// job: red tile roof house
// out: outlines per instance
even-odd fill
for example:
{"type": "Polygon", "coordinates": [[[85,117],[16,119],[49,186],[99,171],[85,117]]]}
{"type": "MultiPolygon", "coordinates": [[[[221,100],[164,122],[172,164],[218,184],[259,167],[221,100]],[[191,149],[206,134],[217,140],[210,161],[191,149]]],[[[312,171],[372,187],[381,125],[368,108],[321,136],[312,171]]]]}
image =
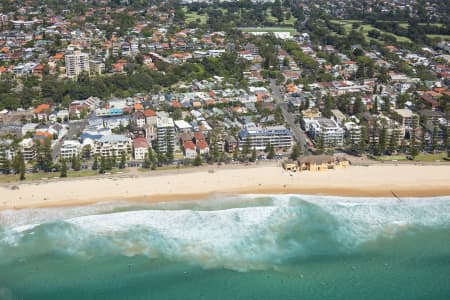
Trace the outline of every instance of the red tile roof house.
{"type": "Polygon", "coordinates": [[[149,144],[146,138],[140,137],[133,140],[133,144],[134,158],[137,160],[144,160],[148,152],[149,144]]]}
{"type": "Polygon", "coordinates": [[[209,152],[209,147],[208,143],[204,140],[201,140],[196,143],[198,153],[201,155],[207,155],[209,152]]]}
{"type": "Polygon", "coordinates": [[[191,141],[185,141],[183,144],[184,157],[190,159],[195,159],[196,155],[197,155],[196,148],[193,142],[191,141]]]}
{"type": "Polygon", "coordinates": [[[193,141],[196,145],[199,141],[205,140],[205,138],[202,132],[201,131],[198,131],[194,132],[194,136],[193,141]]]}
{"type": "Polygon", "coordinates": [[[147,109],[143,111],[146,119],[146,123],[152,125],[156,125],[157,120],[157,116],[156,112],[151,109],[147,109]]]}
{"type": "Polygon", "coordinates": [[[41,104],[35,108],[34,111],[34,116],[39,120],[44,120],[44,121],[48,120],[48,116],[50,112],[50,105],[48,104],[41,104]]]}

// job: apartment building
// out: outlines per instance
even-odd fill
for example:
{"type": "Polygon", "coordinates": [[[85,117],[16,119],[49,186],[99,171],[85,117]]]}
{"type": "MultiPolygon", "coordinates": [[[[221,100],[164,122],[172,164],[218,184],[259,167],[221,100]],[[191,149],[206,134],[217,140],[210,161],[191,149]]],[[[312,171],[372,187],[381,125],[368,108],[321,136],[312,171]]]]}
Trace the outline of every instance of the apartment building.
{"type": "Polygon", "coordinates": [[[175,129],[174,122],[172,118],[164,117],[158,117],[156,124],[157,132],[157,139],[158,151],[164,153],[168,152],[169,148],[172,148],[173,151],[175,147],[175,129]]]}
{"type": "Polygon", "coordinates": [[[251,149],[262,150],[266,148],[268,144],[272,145],[275,148],[290,148],[292,144],[292,135],[290,131],[285,126],[281,126],[259,127],[252,123],[250,123],[245,126],[245,128],[239,132],[240,144],[240,149],[246,143],[247,139],[249,140],[251,149]]]}
{"type": "Polygon", "coordinates": [[[353,122],[347,122],[344,124],[345,132],[345,137],[350,144],[355,145],[359,144],[361,139],[362,133],[361,126],[353,122]]]}
{"type": "Polygon", "coordinates": [[[80,73],[85,72],[90,72],[89,56],[87,53],[83,53],[80,51],[74,51],[74,52],[65,56],[65,61],[66,73],[67,77],[72,78],[78,76],[80,73]]]}
{"type": "Polygon", "coordinates": [[[34,159],[36,156],[36,151],[34,142],[31,138],[27,138],[23,140],[19,143],[20,150],[23,154],[24,158],[25,161],[29,161],[34,159]]]}
{"type": "Polygon", "coordinates": [[[112,135],[104,135],[100,138],[94,142],[93,154],[98,155],[105,157],[115,156],[118,157],[123,153],[124,153],[128,156],[131,152],[132,147],[132,143],[130,138],[122,135],[110,134],[112,135]]]}
{"type": "Polygon", "coordinates": [[[398,122],[408,131],[419,126],[419,117],[420,116],[408,109],[397,109],[393,110],[393,116],[394,120],[398,122]]]}
{"type": "Polygon", "coordinates": [[[136,160],[144,160],[146,156],[148,153],[149,144],[146,138],[140,137],[139,138],[135,138],[133,141],[133,145],[134,157],[136,160]]]}
{"type": "Polygon", "coordinates": [[[305,124],[305,128],[309,136],[317,142],[320,138],[323,143],[324,148],[325,147],[342,146],[344,142],[344,137],[345,131],[334,120],[326,118],[320,117],[318,118],[304,119],[305,124]]]}
{"type": "Polygon", "coordinates": [[[66,140],[61,147],[60,152],[60,157],[65,159],[66,160],[71,160],[73,156],[77,156],[80,155],[81,149],[81,144],[79,141],[75,140],[66,140]]]}

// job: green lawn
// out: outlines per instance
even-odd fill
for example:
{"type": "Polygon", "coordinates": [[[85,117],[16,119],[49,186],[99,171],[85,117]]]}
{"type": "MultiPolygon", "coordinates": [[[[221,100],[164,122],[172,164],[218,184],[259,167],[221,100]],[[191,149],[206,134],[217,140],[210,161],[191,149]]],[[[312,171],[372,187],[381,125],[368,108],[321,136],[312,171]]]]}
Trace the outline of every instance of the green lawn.
{"type": "Polygon", "coordinates": [[[415,161],[433,162],[436,161],[442,161],[447,157],[446,153],[439,153],[435,154],[425,153],[421,153],[415,157],[415,161]]]}
{"type": "Polygon", "coordinates": [[[237,29],[241,30],[243,32],[290,32],[293,34],[297,33],[296,32],[296,30],[294,28],[290,27],[238,27],[237,29]]]}
{"type": "MultiPolygon", "coordinates": [[[[431,162],[440,161],[444,161],[444,157],[445,159],[447,157],[446,153],[439,153],[435,154],[425,153],[421,153],[415,157],[414,161],[431,162]]],[[[407,160],[407,155],[385,155],[387,156],[373,157],[377,160],[382,161],[403,161],[407,160]]]]}
{"type": "Polygon", "coordinates": [[[195,12],[187,12],[187,10],[188,9],[184,8],[183,9],[185,13],[185,22],[187,23],[194,22],[198,19],[200,19],[200,23],[205,25],[208,18],[208,16],[206,15],[201,15],[195,12]]]}
{"type": "MultiPolygon", "coordinates": [[[[266,19],[267,21],[277,23],[278,21],[278,19],[272,16],[271,12],[271,8],[268,8],[265,13],[266,19]]],[[[284,25],[293,26],[297,19],[291,14],[291,15],[290,19],[286,20],[285,20],[279,25],[284,25]]]]}
{"type": "Polygon", "coordinates": [[[387,155],[383,156],[375,157],[377,160],[382,161],[402,161],[407,160],[407,159],[406,155],[387,155]]]}
{"type": "MultiPolygon", "coordinates": [[[[362,32],[367,40],[373,40],[373,38],[368,37],[368,32],[371,30],[376,30],[380,32],[385,34],[389,34],[395,37],[398,43],[399,42],[412,42],[409,38],[401,36],[395,35],[395,34],[378,29],[369,24],[362,24],[361,26],[354,30],[358,31],[362,31],[362,32]]],[[[355,23],[362,23],[362,21],[354,20],[332,20],[331,22],[335,24],[342,25],[348,34],[352,29],[352,24],[355,23]]]]}
{"type": "MultiPolygon", "coordinates": [[[[25,182],[30,181],[42,180],[42,181],[50,179],[59,178],[61,172],[52,172],[48,173],[30,173],[25,174],[25,182]]],[[[67,171],[67,178],[73,178],[86,177],[100,175],[98,171],[90,170],[83,170],[79,171],[67,171]]],[[[0,175],[0,183],[6,183],[15,182],[19,181],[19,175],[0,175]]],[[[126,169],[116,169],[107,172],[113,174],[122,172],[127,174],[128,170],[126,169]]]]}
{"type": "Polygon", "coordinates": [[[450,40],[450,35],[444,35],[432,34],[428,34],[427,37],[430,38],[440,38],[444,40],[450,40]]]}

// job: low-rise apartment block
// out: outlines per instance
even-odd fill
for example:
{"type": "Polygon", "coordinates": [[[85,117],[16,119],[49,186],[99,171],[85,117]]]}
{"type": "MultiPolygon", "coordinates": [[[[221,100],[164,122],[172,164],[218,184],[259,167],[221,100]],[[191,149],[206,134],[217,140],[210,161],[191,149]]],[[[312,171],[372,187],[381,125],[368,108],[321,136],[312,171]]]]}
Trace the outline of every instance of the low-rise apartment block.
{"type": "Polygon", "coordinates": [[[259,127],[252,123],[250,123],[239,133],[240,143],[240,149],[246,142],[248,138],[250,145],[250,149],[262,150],[266,148],[268,144],[269,144],[275,148],[290,148],[292,144],[292,135],[289,129],[284,126],[259,127]]]}

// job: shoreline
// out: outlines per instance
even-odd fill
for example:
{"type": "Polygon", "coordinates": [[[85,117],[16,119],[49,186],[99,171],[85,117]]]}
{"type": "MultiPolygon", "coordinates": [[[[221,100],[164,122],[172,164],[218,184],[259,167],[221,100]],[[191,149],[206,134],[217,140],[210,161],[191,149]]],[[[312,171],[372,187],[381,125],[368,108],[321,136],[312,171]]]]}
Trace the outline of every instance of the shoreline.
{"type": "Polygon", "coordinates": [[[353,166],[347,168],[320,172],[309,172],[291,173],[274,164],[232,167],[228,168],[209,166],[194,171],[184,170],[144,173],[140,175],[122,174],[115,176],[34,182],[4,184],[0,186],[0,210],[45,207],[74,206],[87,205],[102,202],[120,201],[139,202],[156,202],[198,200],[219,195],[258,194],[297,194],[360,197],[429,197],[450,195],[450,166],[387,165],[353,166]],[[15,185],[19,189],[12,189],[15,185]]]}

